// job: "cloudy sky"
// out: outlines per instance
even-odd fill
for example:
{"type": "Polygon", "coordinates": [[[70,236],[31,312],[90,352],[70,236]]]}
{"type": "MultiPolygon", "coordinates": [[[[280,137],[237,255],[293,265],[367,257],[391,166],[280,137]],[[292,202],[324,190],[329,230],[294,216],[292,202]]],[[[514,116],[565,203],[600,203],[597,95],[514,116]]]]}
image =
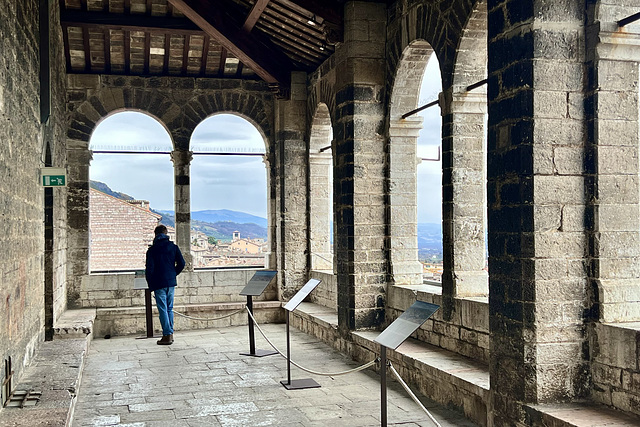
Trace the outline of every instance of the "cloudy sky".
{"type": "MultiPolygon", "coordinates": [[[[226,209],[244,212],[266,218],[267,214],[266,170],[261,156],[218,156],[198,154],[208,152],[229,152],[264,153],[265,145],[263,138],[255,127],[238,116],[222,114],[205,119],[195,130],[191,145],[195,154],[191,166],[191,197],[192,211],[226,209]]],[[[173,210],[173,166],[168,154],[99,154],[94,151],[107,150],[127,150],[151,152],[172,151],[172,145],[169,135],[162,125],[150,116],[137,112],[123,112],[107,117],[97,126],[91,138],[90,147],[94,152],[90,170],[91,179],[106,183],[112,190],[125,193],[137,199],[149,200],[152,208],[158,210],[173,210]]],[[[441,222],[441,163],[428,161],[418,165],[418,222],[441,222]]],[[[438,106],[420,112],[424,119],[424,126],[419,138],[418,156],[435,158],[440,141],[441,116],[438,106]]],[[[436,60],[431,60],[428,65],[420,96],[420,105],[433,101],[442,88],[436,60]]]]}

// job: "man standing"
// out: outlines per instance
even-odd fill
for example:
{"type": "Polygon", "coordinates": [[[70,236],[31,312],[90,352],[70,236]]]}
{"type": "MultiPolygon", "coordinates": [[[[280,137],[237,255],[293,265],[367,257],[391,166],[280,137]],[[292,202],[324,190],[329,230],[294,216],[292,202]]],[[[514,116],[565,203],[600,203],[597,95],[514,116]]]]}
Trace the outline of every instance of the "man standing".
{"type": "Polygon", "coordinates": [[[150,246],[146,254],[146,279],[149,289],[154,292],[156,303],[163,332],[163,337],[156,343],[159,345],[171,345],[173,342],[173,305],[174,291],[177,284],[176,276],[182,271],[185,265],[185,261],[178,246],[169,240],[167,227],[163,225],[158,225],[154,230],[155,237],[152,246],[150,246]]]}

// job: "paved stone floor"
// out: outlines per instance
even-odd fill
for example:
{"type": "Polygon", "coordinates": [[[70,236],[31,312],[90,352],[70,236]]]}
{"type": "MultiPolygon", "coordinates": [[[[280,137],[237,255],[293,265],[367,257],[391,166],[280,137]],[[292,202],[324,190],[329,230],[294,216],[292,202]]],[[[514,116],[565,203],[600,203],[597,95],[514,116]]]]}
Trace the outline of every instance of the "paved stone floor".
{"type": "MultiPolygon", "coordinates": [[[[258,426],[267,425],[290,426],[380,426],[380,382],[378,374],[370,369],[346,375],[332,377],[312,375],[291,366],[291,379],[314,378],[322,388],[287,391],[279,382],[287,378],[286,359],[278,355],[259,358],[239,355],[248,350],[247,326],[206,330],[178,332],[173,346],[159,346],[152,340],[123,337],[108,339],[96,338],[91,344],[78,396],[73,427],[116,425],[134,427],[258,426]]],[[[321,372],[340,372],[360,365],[311,337],[291,329],[291,358],[307,368],[321,372]]],[[[428,417],[395,381],[390,381],[388,389],[388,425],[433,426],[428,417]]],[[[475,426],[458,413],[448,410],[429,401],[421,400],[442,426],[475,426]]],[[[285,325],[264,325],[263,330],[281,351],[286,351],[285,325]]],[[[256,330],[258,349],[270,349],[268,345],[256,330]]]]}

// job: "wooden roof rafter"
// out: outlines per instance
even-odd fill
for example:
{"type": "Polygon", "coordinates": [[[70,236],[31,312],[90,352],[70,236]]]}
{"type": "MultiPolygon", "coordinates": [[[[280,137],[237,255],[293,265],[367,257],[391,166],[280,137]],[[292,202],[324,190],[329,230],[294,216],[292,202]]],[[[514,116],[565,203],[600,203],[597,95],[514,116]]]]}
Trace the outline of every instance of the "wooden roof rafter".
{"type": "Polygon", "coordinates": [[[293,69],[291,62],[288,57],[271,45],[271,43],[255,34],[250,37],[241,29],[229,28],[224,19],[217,8],[212,8],[208,1],[202,0],[168,0],[172,5],[241,61],[249,67],[261,78],[274,88],[279,96],[287,96],[290,85],[290,75],[289,70],[293,69]]]}

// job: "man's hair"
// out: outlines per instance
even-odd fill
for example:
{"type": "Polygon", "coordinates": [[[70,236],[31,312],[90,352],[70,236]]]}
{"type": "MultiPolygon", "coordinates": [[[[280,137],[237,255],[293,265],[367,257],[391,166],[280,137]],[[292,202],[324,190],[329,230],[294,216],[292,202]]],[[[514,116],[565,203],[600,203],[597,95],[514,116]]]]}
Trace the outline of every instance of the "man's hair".
{"type": "Polygon", "coordinates": [[[158,225],[154,230],[154,233],[156,236],[160,234],[168,234],[168,231],[166,226],[161,224],[162,225],[158,225]]]}

